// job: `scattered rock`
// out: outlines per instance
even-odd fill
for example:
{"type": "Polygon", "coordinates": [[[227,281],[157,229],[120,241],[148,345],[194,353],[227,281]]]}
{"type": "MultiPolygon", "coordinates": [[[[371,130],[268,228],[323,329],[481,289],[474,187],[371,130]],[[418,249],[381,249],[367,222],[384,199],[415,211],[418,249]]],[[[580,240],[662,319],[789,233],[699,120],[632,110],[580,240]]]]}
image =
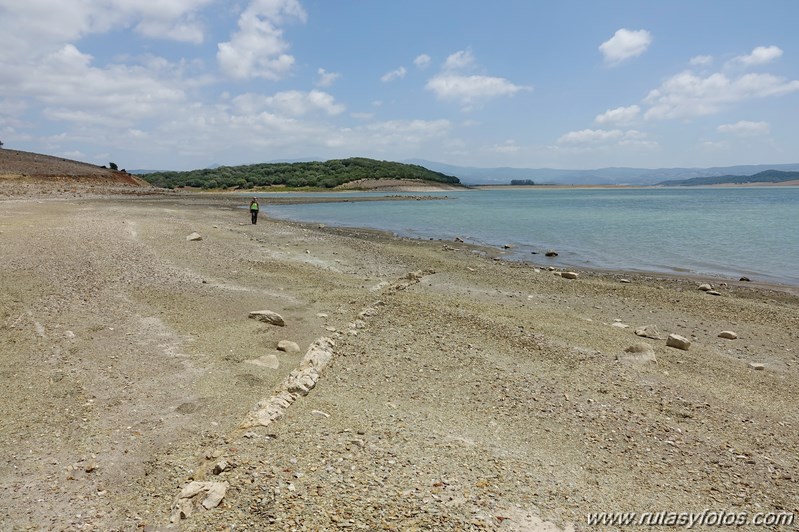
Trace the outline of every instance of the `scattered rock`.
{"type": "Polygon", "coordinates": [[[197,232],[193,232],[187,236],[186,239],[188,241],[200,241],[202,240],[202,236],[198,233],[197,232]]]}
{"type": "Polygon", "coordinates": [[[625,278],[623,278],[619,280],[621,283],[631,283],[631,281],[625,278]]]}
{"type": "Polygon", "coordinates": [[[567,279],[576,279],[578,278],[578,274],[574,272],[568,271],[567,272],[563,272],[561,273],[561,277],[567,279]]]}
{"type": "Polygon", "coordinates": [[[698,289],[706,292],[712,290],[712,285],[711,285],[707,283],[703,283],[698,286],[698,289]]]}
{"type": "Polygon", "coordinates": [[[218,475],[232,468],[232,465],[225,460],[221,460],[214,466],[213,473],[214,475],[218,475]]]}
{"type": "Polygon", "coordinates": [[[280,326],[285,326],[285,323],[283,317],[273,311],[265,310],[260,311],[254,311],[249,313],[249,318],[255,319],[269,324],[280,326]]]}
{"type": "Polygon", "coordinates": [[[509,244],[505,244],[504,246],[503,244],[503,249],[512,249],[513,247],[513,246],[509,244]]]}
{"type": "Polygon", "coordinates": [[[218,506],[224,497],[229,486],[227,482],[193,481],[183,488],[173,506],[173,511],[170,520],[173,523],[177,522],[182,519],[187,519],[192,513],[195,505],[194,501],[205,495],[200,505],[204,509],[209,510],[218,506]]]}
{"type": "Polygon", "coordinates": [[[659,340],[663,340],[656,325],[646,325],[645,326],[637,327],[634,332],[637,336],[649,338],[659,340]]]}
{"type": "Polygon", "coordinates": [[[455,242],[462,243],[465,241],[459,237],[455,237],[454,240],[455,242]]]}
{"type": "Polygon", "coordinates": [[[657,364],[657,362],[654,350],[652,346],[643,342],[639,342],[625,349],[623,353],[616,356],[617,361],[624,362],[642,364],[657,364]]]}
{"type": "Polygon", "coordinates": [[[713,290],[708,290],[710,291],[706,291],[706,292],[708,295],[719,296],[721,295],[721,293],[717,291],[713,290]]]}
{"type": "Polygon", "coordinates": [[[629,328],[629,325],[625,324],[621,322],[615,322],[610,326],[623,329],[629,328]]]}
{"type": "Polygon", "coordinates": [[[743,276],[738,280],[740,281],[747,282],[751,282],[751,279],[745,276],[743,276]]]}
{"type": "Polygon", "coordinates": [[[675,334],[670,334],[667,339],[666,345],[668,346],[687,351],[690,347],[691,343],[689,340],[682,336],[675,334]]]}
{"type": "Polygon", "coordinates": [[[765,365],[763,363],[751,362],[748,365],[751,369],[761,371],[765,369],[765,365]]]}
{"type": "Polygon", "coordinates": [[[545,254],[546,257],[553,257],[558,256],[558,253],[556,251],[549,249],[551,250],[546,251],[545,254]]]}
{"type": "Polygon", "coordinates": [[[298,344],[292,341],[286,340],[280,340],[277,345],[277,349],[280,351],[292,353],[293,352],[299,352],[300,348],[298,344]]]}
{"type": "Polygon", "coordinates": [[[734,340],[738,338],[738,336],[735,332],[731,331],[723,331],[718,334],[718,337],[728,339],[734,340]]]}

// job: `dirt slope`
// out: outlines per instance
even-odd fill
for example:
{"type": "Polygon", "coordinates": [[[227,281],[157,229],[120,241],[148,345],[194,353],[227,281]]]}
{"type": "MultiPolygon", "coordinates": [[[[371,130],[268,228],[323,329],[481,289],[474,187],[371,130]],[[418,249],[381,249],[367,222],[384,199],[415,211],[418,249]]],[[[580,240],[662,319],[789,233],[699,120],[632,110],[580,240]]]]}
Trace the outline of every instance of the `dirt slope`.
{"type": "Polygon", "coordinates": [[[141,187],[150,187],[148,183],[139,178],[121,171],[116,171],[106,168],[82,162],[29,152],[5,149],[0,149],[0,183],[49,183],[62,185],[73,184],[82,184],[125,185],[141,187]]]}

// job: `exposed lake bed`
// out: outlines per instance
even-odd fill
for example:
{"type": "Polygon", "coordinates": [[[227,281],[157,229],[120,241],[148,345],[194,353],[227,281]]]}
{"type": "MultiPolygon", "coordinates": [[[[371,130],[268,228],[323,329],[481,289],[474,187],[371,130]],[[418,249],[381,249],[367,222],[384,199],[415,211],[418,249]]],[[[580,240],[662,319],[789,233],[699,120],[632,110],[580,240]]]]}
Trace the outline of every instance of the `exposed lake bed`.
{"type": "Polygon", "coordinates": [[[325,529],[338,527],[524,530],[539,518],[580,529],[589,511],[660,510],[798,511],[797,371],[799,367],[799,300],[789,292],[757,288],[752,283],[629,272],[591,270],[504,260],[502,246],[395,237],[385,232],[274,220],[267,202],[258,226],[239,208],[246,198],[188,195],[163,196],[5,200],[0,208],[2,353],[3,485],[8,495],[2,520],[13,527],[107,529],[146,526],[204,530],[220,527],[325,529]],[[241,428],[246,418],[300,365],[307,348],[321,336],[335,341],[331,360],[308,395],[298,396],[279,419],[265,427],[241,428]],[[228,484],[220,504],[170,524],[179,495],[193,480],[228,484]],[[269,309],[286,319],[283,327],[247,319],[250,312],[269,309]],[[300,353],[279,351],[280,341],[296,342],[300,353]],[[641,342],[649,345],[652,353],[627,351],[641,342]]]}

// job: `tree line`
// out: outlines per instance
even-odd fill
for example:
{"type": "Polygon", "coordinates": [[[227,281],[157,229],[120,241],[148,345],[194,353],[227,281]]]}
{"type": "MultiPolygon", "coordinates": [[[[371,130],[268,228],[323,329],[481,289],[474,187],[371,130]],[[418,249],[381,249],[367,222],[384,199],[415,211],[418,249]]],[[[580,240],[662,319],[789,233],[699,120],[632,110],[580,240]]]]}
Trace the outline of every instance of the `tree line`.
{"type": "Polygon", "coordinates": [[[147,173],[139,176],[155,186],[166,188],[193,187],[208,189],[229,189],[233,188],[246,189],[278,185],[295,188],[309,187],[320,188],[333,188],[348,182],[364,179],[400,179],[423,180],[456,184],[460,183],[459,178],[430,170],[418,165],[376,160],[365,158],[349,158],[324,161],[285,163],[266,163],[236,166],[221,166],[216,168],[185,171],[171,171],[147,173]]]}

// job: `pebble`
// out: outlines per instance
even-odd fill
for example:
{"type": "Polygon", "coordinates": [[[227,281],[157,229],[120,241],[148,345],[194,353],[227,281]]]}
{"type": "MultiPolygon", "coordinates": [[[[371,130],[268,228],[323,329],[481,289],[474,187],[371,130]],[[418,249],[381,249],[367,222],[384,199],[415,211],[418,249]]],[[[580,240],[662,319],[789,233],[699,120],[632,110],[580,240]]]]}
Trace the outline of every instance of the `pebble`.
{"type": "Polygon", "coordinates": [[[187,242],[188,241],[202,241],[202,237],[199,233],[195,232],[194,232],[190,234],[186,237],[187,242]]]}
{"type": "Polygon", "coordinates": [[[546,257],[553,257],[558,256],[558,253],[556,251],[552,250],[548,250],[545,254],[546,257]]]}
{"type": "Polygon", "coordinates": [[[660,333],[656,325],[645,325],[635,329],[634,333],[638,336],[661,340],[660,333]]]}
{"type": "Polygon", "coordinates": [[[718,334],[718,337],[733,340],[738,338],[738,336],[735,332],[731,331],[723,331],[718,334]]]}
{"type": "Polygon", "coordinates": [[[719,296],[722,294],[719,292],[714,290],[710,290],[706,292],[707,294],[715,296],[719,296]]]}
{"type": "Polygon", "coordinates": [[[292,341],[286,340],[280,340],[277,345],[277,350],[285,352],[299,352],[300,348],[298,344],[292,341]]]}
{"type": "Polygon", "coordinates": [[[706,292],[712,290],[712,285],[705,283],[698,285],[698,289],[706,292]]]}
{"type": "Polygon", "coordinates": [[[765,365],[763,363],[751,362],[747,365],[752,369],[761,371],[765,369],[765,365]]]}
{"type": "Polygon", "coordinates": [[[675,334],[669,334],[666,344],[668,346],[687,351],[690,347],[691,343],[689,340],[682,336],[675,334]]]}
{"type": "Polygon", "coordinates": [[[563,272],[561,273],[561,277],[567,279],[576,279],[578,278],[578,274],[574,272],[568,271],[567,272],[563,272]]]}

